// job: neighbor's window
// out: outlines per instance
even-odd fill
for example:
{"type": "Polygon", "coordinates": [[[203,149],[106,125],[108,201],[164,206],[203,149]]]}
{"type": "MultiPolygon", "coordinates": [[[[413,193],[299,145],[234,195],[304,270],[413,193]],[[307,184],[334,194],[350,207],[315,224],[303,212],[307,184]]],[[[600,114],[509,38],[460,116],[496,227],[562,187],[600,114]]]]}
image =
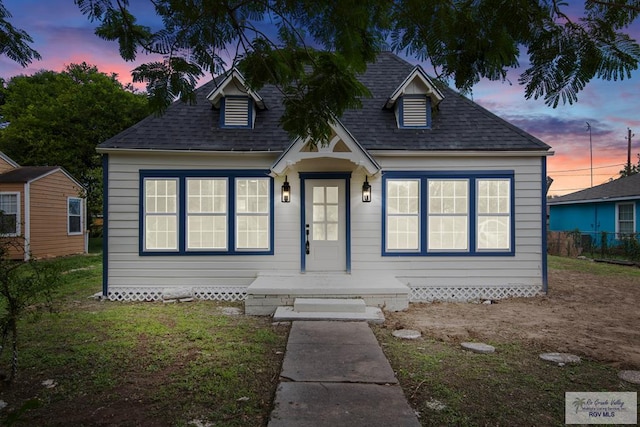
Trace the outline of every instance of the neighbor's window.
{"type": "Polygon", "coordinates": [[[634,203],[621,203],[616,206],[617,208],[617,228],[618,238],[623,238],[628,237],[634,234],[635,230],[635,220],[634,222],[635,214],[635,207],[634,203]]]}
{"type": "Polygon", "coordinates": [[[82,234],[82,199],[78,198],[70,197],[68,200],[68,234],[71,235],[78,234],[82,234]]]}
{"type": "Polygon", "coordinates": [[[510,180],[506,179],[479,179],[477,182],[477,250],[508,250],[510,247],[511,236],[510,235],[511,226],[510,189],[510,180]]]}
{"type": "Polygon", "coordinates": [[[187,249],[191,250],[206,249],[223,250],[227,249],[227,178],[211,178],[201,179],[187,178],[187,249]]]}
{"type": "Polygon", "coordinates": [[[461,251],[468,250],[468,227],[469,185],[468,180],[428,180],[428,250],[448,250],[461,251]]]}
{"type": "Polygon", "coordinates": [[[177,230],[178,226],[177,203],[177,197],[178,179],[154,179],[148,178],[144,180],[144,221],[145,225],[144,240],[144,248],[147,250],[178,250],[177,230]]]}
{"type": "Polygon", "coordinates": [[[19,193],[0,193],[0,234],[7,236],[14,236],[20,234],[19,225],[19,193]]]}
{"type": "Polygon", "coordinates": [[[386,225],[387,229],[386,242],[386,249],[391,251],[396,250],[413,250],[417,251],[419,248],[419,194],[420,189],[419,180],[416,179],[404,180],[389,179],[386,183],[386,225]]]}
{"type": "Polygon", "coordinates": [[[236,249],[269,249],[269,231],[270,227],[269,214],[270,199],[269,188],[269,179],[265,178],[238,178],[236,181],[236,249]]]}

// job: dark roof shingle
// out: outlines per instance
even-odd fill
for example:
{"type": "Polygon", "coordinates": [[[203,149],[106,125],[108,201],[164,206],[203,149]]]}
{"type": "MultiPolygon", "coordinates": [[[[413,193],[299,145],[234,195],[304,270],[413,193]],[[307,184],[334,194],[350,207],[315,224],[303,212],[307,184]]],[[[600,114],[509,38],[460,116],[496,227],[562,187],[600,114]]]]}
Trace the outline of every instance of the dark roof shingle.
{"type": "MultiPolygon", "coordinates": [[[[363,147],[368,150],[418,150],[422,151],[457,150],[488,151],[546,151],[550,147],[538,139],[516,127],[448,88],[441,88],[445,97],[432,117],[432,129],[398,129],[394,112],[383,108],[388,98],[410,73],[414,66],[391,53],[380,53],[376,62],[369,65],[367,71],[359,78],[371,91],[372,97],[363,99],[361,109],[347,111],[340,120],[363,147]]],[[[289,136],[279,125],[279,120],[284,111],[279,90],[272,86],[266,86],[258,91],[268,109],[257,112],[254,129],[219,128],[220,111],[213,109],[206,97],[216,86],[213,80],[196,90],[196,103],[192,105],[179,102],[172,104],[162,116],[150,116],[128,129],[99,145],[99,148],[112,149],[193,150],[222,151],[283,151],[291,142],[289,136]]]]}
{"type": "Polygon", "coordinates": [[[58,166],[24,166],[9,171],[3,174],[0,174],[0,183],[25,183],[44,175],[59,168],[58,166]]]}
{"type": "Polygon", "coordinates": [[[575,202],[601,201],[630,198],[640,198],[640,174],[635,174],[630,176],[621,178],[593,187],[566,195],[550,199],[548,203],[551,205],[556,204],[561,204],[575,202]]]}

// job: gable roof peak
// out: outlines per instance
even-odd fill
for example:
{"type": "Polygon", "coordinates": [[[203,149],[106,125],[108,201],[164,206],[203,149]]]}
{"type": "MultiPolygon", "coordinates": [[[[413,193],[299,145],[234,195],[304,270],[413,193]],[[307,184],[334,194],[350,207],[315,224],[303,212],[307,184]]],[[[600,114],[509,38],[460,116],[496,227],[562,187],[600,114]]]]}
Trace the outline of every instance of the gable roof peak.
{"type": "Polygon", "coordinates": [[[411,89],[415,90],[415,86],[414,82],[418,82],[419,86],[422,86],[421,91],[424,90],[424,95],[431,97],[433,107],[437,106],[444,98],[443,94],[432,81],[422,67],[419,64],[414,66],[414,67],[409,74],[395,90],[388,99],[385,105],[385,108],[392,108],[398,99],[411,89]]]}
{"type": "Polygon", "coordinates": [[[258,93],[250,89],[242,73],[234,66],[232,69],[228,71],[222,80],[206,97],[217,109],[220,105],[221,99],[229,95],[245,94],[252,98],[259,109],[267,109],[262,98],[258,93]]]}

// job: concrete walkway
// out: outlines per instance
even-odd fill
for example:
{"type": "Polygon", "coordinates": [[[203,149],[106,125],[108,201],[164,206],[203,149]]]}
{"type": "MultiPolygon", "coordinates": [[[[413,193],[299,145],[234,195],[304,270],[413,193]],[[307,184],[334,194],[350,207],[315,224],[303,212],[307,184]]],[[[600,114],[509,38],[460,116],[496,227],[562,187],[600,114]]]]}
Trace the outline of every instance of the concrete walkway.
{"type": "Polygon", "coordinates": [[[390,365],[366,322],[296,321],[292,325],[288,341],[281,374],[281,381],[276,392],[275,405],[268,427],[341,426],[420,426],[418,419],[408,403],[390,365]]]}

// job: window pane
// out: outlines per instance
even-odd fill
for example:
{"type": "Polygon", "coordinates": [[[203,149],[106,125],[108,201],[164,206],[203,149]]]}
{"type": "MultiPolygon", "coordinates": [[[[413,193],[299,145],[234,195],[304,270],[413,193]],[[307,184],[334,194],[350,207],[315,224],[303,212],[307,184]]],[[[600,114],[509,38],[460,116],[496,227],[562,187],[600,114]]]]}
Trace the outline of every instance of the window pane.
{"type": "Polygon", "coordinates": [[[324,240],[326,240],[326,224],[324,223],[313,223],[312,239],[315,241],[324,240]]]}
{"type": "Polygon", "coordinates": [[[9,214],[17,214],[17,194],[5,194],[0,196],[0,211],[6,215],[9,214]]]}
{"type": "Polygon", "coordinates": [[[17,214],[9,214],[5,213],[0,216],[0,234],[17,234],[17,214]]]}
{"type": "Polygon", "coordinates": [[[268,216],[245,215],[237,217],[237,232],[236,239],[237,248],[242,249],[268,249],[269,239],[268,216]]]}
{"type": "Polygon", "coordinates": [[[428,247],[432,250],[468,250],[468,228],[467,216],[436,216],[434,217],[429,217],[428,234],[428,247]]]}
{"type": "Polygon", "coordinates": [[[326,201],[327,203],[336,204],[338,203],[338,187],[326,187],[326,201]]]}
{"type": "Polygon", "coordinates": [[[227,225],[226,216],[189,216],[187,225],[188,231],[188,243],[187,245],[189,249],[226,249],[227,245],[227,225]]]}
{"type": "Polygon", "coordinates": [[[478,180],[478,214],[495,214],[497,213],[508,214],[510,210],[510,180],[478,180]]]}
{"type": "Polygon", "coordinates": [[[313,221],[316,222],[320,222],[325,221],[325,206],[323,205],[314,205],[313,208],[313,221]]]}
{"type": "Polygon", "coordinates": [[[428,186],[429,188],[429,198],[428,202],[430,214],[466,214],[468,209],[468,181],[464,180],[429,180],[428,186]]]}
{"type": "Polygon", "coordinates": [[[418,214],[419,200],[418,194],[419,188],[419,180],[413,180],[401,181],[399,180],[389,180],[387,183],[387,210],[388,214],[418,214]]]}
{"type": "Polygon", "coordinates": [[[81,200],[79,199],[69,199],[68,202],[68,210],[70,215],[80,215],[81,213],[81,200]]]}
{"type": "Polygon", "coordinates": [[[387,227],[387,249],[392,250],[418,250],[418,220],[417,216],[392,216],[388,218],[387,227]]]}
{"type": "Polygon", "coordinates": [[[634,227],[634,205],[629,203],[624,204],[618,204],[618,232],[621,234],[627,235],[631,234],[635,232],[634,227]]]}
{"type": "Polygon", "coordinates": [[[236,179],[236,209],[238,213],[268,213],[269,207],[269,190],[268,179],[236,179]]]}
{"type": "Polygon", "coordinates": [[[313,203],[324,203],[325,199],[324,194],[324,187],[313,187],[313,203]]]}
{"type": "Polygon", "coordinates": [[[177,221],[175,216],[167,216],[147,215],[146,220],[146,231],[145,240],[147,249],[168,249],[173,250],[177,249],[177,231],[176,223],[177,221]]]}
{"type": "Polygon", "coordinates": [[[326,224],[326,240],[331,241],[337,241],[338,239],[338,224],[336,223],[330,223],[326,224]]]}
{"type": "Polygon", "coordinates": [[[187,208],[189,213],[226,213],[227,198],[226,179],[187,179],[188,204],[187,208]]]}
{"type": "Polygon", "coordinates": [[[501,217],[491,216],[483,216],[478,218],[478,232],[477,241],[478,249],[508,249],[510,245],[509,239],[510,241],[509,217],[499,216],[501,217]]]}
{"type": "Polygon", "coordinates": [[[146,205],[144,210],[148,213],[176,213],[177,181],[174,179],[170,180],[150,179],[145,181],[145,199],[146,205]]]}

